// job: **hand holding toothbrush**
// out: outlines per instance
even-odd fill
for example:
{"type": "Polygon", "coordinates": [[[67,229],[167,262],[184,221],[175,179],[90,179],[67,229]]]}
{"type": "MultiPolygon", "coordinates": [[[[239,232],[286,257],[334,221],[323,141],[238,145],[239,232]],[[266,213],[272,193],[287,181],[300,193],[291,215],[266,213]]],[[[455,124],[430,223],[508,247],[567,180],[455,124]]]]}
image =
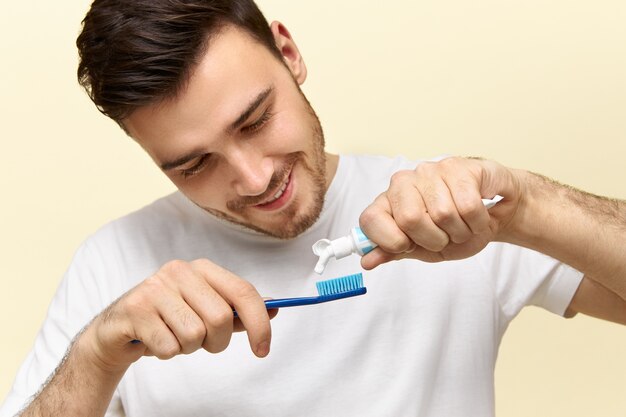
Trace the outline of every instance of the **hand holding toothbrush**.
{"type": "Polygon", "coordinates": [[[121,376],[128,366],[143,356],[155,356],[161,359],[168,359],[180,354],[188,354],[201,349],[215,354],[226,349],[234,332],[246,331],[251,349],[257,357],[265,357],[269,352],[271,334],[270,321],[277,313],[276,309],[268,310],[263,299],[250,283],[206,259],[199,259],[189,262],[177,260],[166,263],[156,273],[133,288],[113,303],[92,321],[77,340],[73,349],[82,352],[79,356],[89,363],[121,376]],[[238,317],[233,319],[233,306],[238,310],[238,317]]]}
{"type": "Polygon", "coordinates": [[[415,170],[400,171],[391,178],[390,185],[361,215],[359,220],[362,231],[379,247],[362,257],[362,266],[366,269],[371,269],[383,263],[404,258],[411,258],[434,262],[466,258],[480,252],[490,241],[502,239],[516,214],[521,192],[520,182],[515,172],[491,161],[455,157],[436,162],[421,163],[415,170]],[[489,211],[481,199],[502,195],[505,199],[489,211]]]}

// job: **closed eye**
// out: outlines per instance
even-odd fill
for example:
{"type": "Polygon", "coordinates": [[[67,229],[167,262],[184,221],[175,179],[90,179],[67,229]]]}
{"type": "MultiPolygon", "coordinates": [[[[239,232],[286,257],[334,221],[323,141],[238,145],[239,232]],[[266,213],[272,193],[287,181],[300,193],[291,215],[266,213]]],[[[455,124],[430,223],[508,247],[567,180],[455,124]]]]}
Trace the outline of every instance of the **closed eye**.
{"type": "Polygon", "coordinates": [[[244,133],[253,133],[259,130],[270,120],[273,115],[268,108],[254,123],[243,127],[240,130],[244,133]]]}
{"type": "MultiPolygon", "coordinates": [[[[194,165],[190,167],[182,169],[180,171],[181,176],[186,179],[192,177],[202,171],[208,164],[211,158],[211,154],[205,154],[198,158],[198,159],[194,165]]],[[[241,128],[241,132],[245,134],[251,134],[255,133],[265,126],[268,121],[272,118],[273,114],[269,107],[256,121],[249,125],[245,126],[241,128]]]]}
{"type": "Polygon", "coordinates": [[[180,173],[184,179],[194,176],[201,171],[207,164],[210,158],[211,154],[203,154],[197,161],[193,166],[180,170],[180,173]]]}

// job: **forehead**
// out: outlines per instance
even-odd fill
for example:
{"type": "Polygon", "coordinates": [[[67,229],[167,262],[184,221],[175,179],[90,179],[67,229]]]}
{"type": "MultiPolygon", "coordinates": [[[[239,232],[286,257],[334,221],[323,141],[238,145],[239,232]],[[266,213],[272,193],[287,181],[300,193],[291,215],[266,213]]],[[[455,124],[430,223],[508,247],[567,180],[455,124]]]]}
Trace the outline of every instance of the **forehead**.
{"type": "Polygon", "coordinates": [[[212,38],[206,52],[192,71],[188,81],[176,96],[135,110],[125,121],[125,125],[131,136],[155,158],[159,158],[159,153],[171,153],[195,144],[201,138],[206,138],[207,134],[216,134],[233,122],[250,101],[262,91],[275,84],[278,78],[285,76],[286,69],[268,49],[244,31],[233,27],[226,27],[218,34],[212,38]]]}

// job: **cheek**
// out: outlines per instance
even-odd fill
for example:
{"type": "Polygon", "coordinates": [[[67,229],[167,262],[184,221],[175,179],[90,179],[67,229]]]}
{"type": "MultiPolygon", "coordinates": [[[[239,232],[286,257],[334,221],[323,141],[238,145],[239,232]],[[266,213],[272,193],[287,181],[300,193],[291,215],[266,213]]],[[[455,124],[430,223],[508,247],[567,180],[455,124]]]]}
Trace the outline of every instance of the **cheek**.
{"type": "Polygon", "coordinates": [[[285,112],[279,115],[275,115],[274,125],[270,132],[270,136],[267,143],[271,145],[273,153],[289,153],[302,150],[306,147],[310,139],[312,129],[309,121],[304,118],[300,115],[289,114],[285,112]]]}
{"type": "Polygon", "coordinates": [[[222,209],[226,206],[226,202],[228,197],[228,188],[226,183],[222,181],[215,181],[214,179],[219,173],[214,174],[202,173],[195,178],[188,180],[175,180],[170,178],[175,185],[186,197],[199,206],[218,209],[222,209]]]}

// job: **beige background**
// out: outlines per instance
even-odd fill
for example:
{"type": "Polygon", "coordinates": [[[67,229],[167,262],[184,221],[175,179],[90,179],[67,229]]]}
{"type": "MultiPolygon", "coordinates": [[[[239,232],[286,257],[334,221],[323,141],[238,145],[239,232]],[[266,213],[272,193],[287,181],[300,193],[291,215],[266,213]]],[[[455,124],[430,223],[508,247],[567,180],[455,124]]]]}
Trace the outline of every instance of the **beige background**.
{"type": "MultiPolygon", "coordinates": [[[[296,39],[309,66],[309,79],[303,88],[322,119],[330,151],[430,157],[441,154],[483,155],[513,166],[531,169],[596,193],[626,198],[624,157],[626,149],[626,3],[622,0],[597,2],[563,0],[549,1],[429,0],[417,1],[320,0],[316,1],[262,0],[260,4],[270,19],[283,20],[296,39]]],[[[0,105],[1,229],[0,250],[0,397],[4,399],[18,366],[29,349],[53,293],[78,244],[103,223],[137,208],[174,189],[138,147],[94,108],[75,82],[76,53],[74,43],[88,0],[60,1],[4,2],[0,18],[0,105]]],[[[497,372],[497,409],[499,416],[623,416],[626,409],[626,328],[582,317],[567,321],[535,309],[527,309],[512,325],[503,342],[497,372]]]]}

